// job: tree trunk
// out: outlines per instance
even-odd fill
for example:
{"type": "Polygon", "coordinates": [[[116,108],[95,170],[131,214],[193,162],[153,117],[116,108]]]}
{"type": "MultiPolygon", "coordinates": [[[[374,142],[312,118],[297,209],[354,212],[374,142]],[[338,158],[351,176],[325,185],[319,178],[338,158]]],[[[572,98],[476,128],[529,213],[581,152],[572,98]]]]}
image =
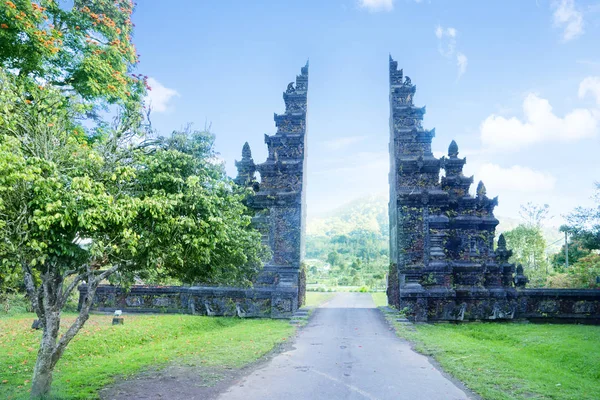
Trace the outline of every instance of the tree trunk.
{"type": "Polygon", "coordinates": [[[31,399],[45,398],[49,396],[53,377],[53,370],[55,365],[54,356],[60,323],[58,312],[46,312],[45,319],[44,330],[33,374],[32,380],[31,399]]]}
{"type": "Polygon", "coordinates": [[[95,277],[88,266],[87,274],[79,274],[76,279],[67,289],[63,290],[63,278],[55,269],[41,275],[42,283],[38,289],[34,287],[33,280],[30,273],[26,271],[26,285],[28,292],[34,295],[32,302],[43,325],[43,334],[34,369],[32,380],[31,399],[47,398],[50,393],[54,368],[69,343],[89,318],[89,311],[92,304],[96,289],[100,282],[118,269],[118,265],[104,271],[95,277]],[[88,283],[88,292],[78,316],[71,326],[59,337],[61,310],[64,306],[70,293],[79,281],[86,276],[88,283]]]}
{"type": "Polygon", "coordinates": [[[33,377],[33,381],[31,391],[31,399],[40,399],[47,398],[50,392],[53,376],[53,372],[50,366],[50,361],[46,358],[42,358],[38,357],[35,367],[33,377]]]}

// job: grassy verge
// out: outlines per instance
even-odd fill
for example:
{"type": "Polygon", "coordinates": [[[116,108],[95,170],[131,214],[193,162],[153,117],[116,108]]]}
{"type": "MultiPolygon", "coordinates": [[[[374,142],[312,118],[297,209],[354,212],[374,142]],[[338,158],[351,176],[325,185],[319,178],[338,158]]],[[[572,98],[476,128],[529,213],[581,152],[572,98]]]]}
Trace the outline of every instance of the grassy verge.
{"type": "Polygon", "coordinates": [[[317,307],[334,296],[335,296],[335,293],[325,292],[306,292],[306,297],[305,306],[310,307],[317,307]]]}
{"type": "MultiPolygon", "coordinates": [[[[126,315],[124,326],[111,326],[112,316],[93,315],[69,346],[57,365],[54,380],[53,395],[58,398],[95,398],[98,389],[112,382],[116,376],[131,375],[148,366],[160,366],[172,362],[207,366],[240,367],[258,359],[290,336],[295,329],[286,321],[259,319],[243,319],[204,317],[184,315],[126,315]]],[[[27,398],[30,381],[41,333],[30,329],[34,314],[24,314],[0,319],[0,399],[16,399],[27,398]]],[[[64,315],[63,327],[73,321],[76,315],[64,315]]]]}
{"type": "Polygon", "coordinates": [[[387,293],[383,292],[372,292],[371,295],[377,307],[383,307],[388,305],[387,293]]]}
{"type": "Polygon", "coordinates": [[[600,398],[600,327],[596,326],[504,323],[486,323],[418,325],[406,325],[395,323],[399,335],[413,342],[417,351],[434,357],[446,371],[465,383],[470,388],[486,399],[571,399],[576,400],[600,398]]]}

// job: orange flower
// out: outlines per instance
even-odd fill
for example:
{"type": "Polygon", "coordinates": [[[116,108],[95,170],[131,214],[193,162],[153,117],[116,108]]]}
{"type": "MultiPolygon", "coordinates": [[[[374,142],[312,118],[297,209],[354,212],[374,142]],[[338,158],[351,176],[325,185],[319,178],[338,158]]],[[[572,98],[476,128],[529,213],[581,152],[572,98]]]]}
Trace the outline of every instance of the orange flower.
{"type": "Polygon", "coordinates": [[[31,104],[32,103],[31,100],[27,100],[29,99],[25,100],[26,104],[31,104]]]}
{"type": "Polygon", "coordinates": [[[0,25],[0,28],[4,29],[8,29],[10,27],[6,24],[4,23],[0,25]]]}

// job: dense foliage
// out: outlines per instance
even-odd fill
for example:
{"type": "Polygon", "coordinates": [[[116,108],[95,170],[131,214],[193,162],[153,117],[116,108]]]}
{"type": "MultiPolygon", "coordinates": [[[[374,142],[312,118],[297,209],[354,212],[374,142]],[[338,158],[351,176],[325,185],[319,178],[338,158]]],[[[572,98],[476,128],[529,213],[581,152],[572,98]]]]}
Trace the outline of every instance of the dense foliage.
{"type": "Polygon", "coordinates": [[[132,263],[144,273],[140,276],[160,282],[167,278],[174,278],[186,283],[196,283],[249,285],[262,266],[261,259],[266,257],[266,251],[260,244],[260,234],[250,227],[251,218],[243,202],[247,193],[227,178],[222,164],[217,162],[213,148],[214,136],[207,132],[185,132],[175,132],[168,138],[162,138],[135,151],[132,164],[136,174],[135,183],[130,189],[145,206],[140,209],[131,226],[140,238],[132,263]]]}

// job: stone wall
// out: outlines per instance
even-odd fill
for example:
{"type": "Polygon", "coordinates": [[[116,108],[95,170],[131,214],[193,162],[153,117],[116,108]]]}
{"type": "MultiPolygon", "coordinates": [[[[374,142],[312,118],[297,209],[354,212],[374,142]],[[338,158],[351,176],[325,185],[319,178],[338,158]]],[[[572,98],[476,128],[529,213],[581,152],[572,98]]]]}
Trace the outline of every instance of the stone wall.
{"type": "Polygon", "coordinates": [[[427,290],[405,290],[399,298],[399,307],[415,321],[437,321],[514,320],[525,319],[535,321],[585,323],[600,324],[600,290],[550,289],[524,289],[492,290],[478,289],[474,289],[457,293],[453,291],[427,290]]]}
{"type": "Polygon", "coordinates": [[[589,322],[600,324],[600,290],[572,289],[525,289],[519,292],[517,314],[517,318],[526,318],[530,320],[540,320],[566,322],[589,322]]]}
{"type": "MultiPolygon", "coordinates": [[[[98,287],[94,300],[94,311],[112,312],[117,309],[132,313],[180,313],[197,315],[212,316],[263,317],[272,318],[289,318],[297,306],[297,291],[268,287],[247,288],[213,287],[163,287],[133,286],[127,291],[111,285],[103,285],[98,287]]],[[[87,293],[87,286],[79,286],[80,294],[80,306],[87,293]]]]}

